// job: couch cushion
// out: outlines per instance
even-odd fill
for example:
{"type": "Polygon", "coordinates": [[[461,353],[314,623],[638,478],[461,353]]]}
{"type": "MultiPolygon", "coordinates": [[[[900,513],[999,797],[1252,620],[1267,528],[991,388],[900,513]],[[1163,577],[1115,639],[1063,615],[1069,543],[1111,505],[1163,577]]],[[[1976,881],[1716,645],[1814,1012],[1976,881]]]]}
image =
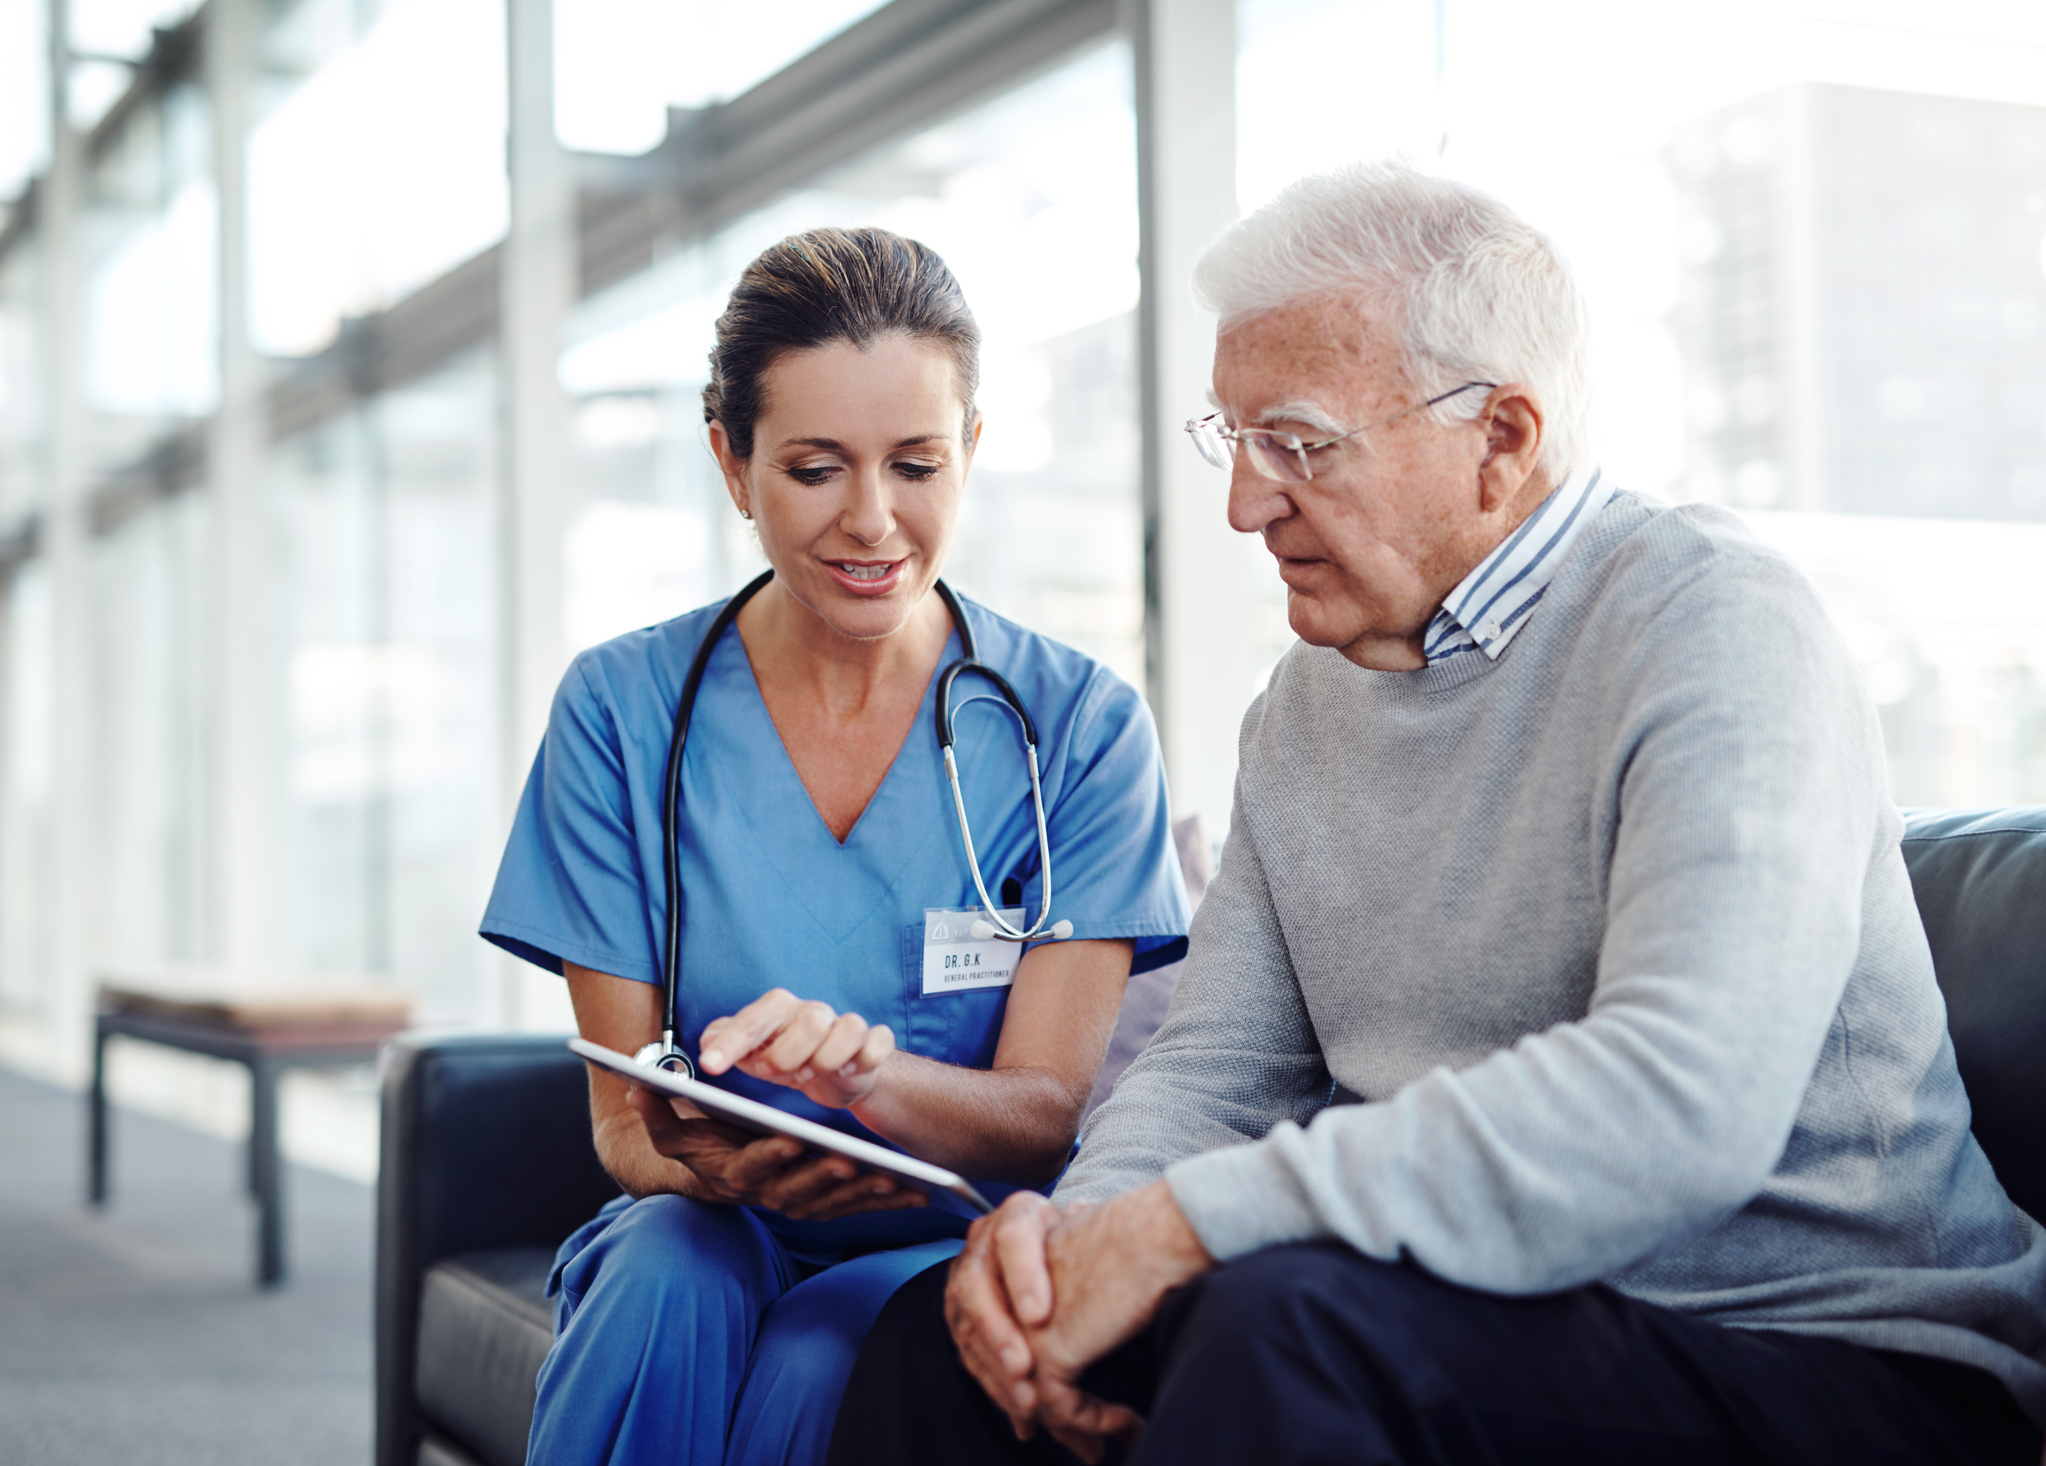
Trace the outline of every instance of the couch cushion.
{"type": "Polygon", "coordinates": [[[465,1253],[429,1267],[422,1286],[416,1380],[418,1402],[430,1422],[491,1466],[523,1466],[536,1392],[536,1376],[552,1342],[552,1309],[543,1292],[553,1257],[552,1249],[524,1248],[465,1253]]]}
{"type": "Polygon", "coordinates": [[[2035,1217],[2046,1217],[2046,906],[2046,805],[2004,809],[1913,814],[1902,846],[1946,1004],[1957,1063],[1972,1106],[1974,1132],[2013,1201],[2035,1217]]]}
{"type": "Polygon", "coordinates": [[[486,1466],[483,1462],[447,1437],[429,1432],[420,1442],[413,1466],[486,1466]]]}

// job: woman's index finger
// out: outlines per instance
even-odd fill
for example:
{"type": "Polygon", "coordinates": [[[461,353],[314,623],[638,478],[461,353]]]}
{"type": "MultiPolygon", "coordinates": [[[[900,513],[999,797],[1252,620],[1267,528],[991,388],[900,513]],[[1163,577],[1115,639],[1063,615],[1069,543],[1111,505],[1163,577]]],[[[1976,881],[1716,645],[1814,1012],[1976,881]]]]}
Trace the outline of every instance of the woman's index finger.
{"type": "Polygon", "coordinates": [[[721,1073],[754,1051],[776,1034],[800,1005],[800,1000],[784,989],[776,988],[761,996],[732,1015],[715,1020],[704,1029],[705,1040],[699,1054],[700,1066],[709,1073],[721,1073]]]}

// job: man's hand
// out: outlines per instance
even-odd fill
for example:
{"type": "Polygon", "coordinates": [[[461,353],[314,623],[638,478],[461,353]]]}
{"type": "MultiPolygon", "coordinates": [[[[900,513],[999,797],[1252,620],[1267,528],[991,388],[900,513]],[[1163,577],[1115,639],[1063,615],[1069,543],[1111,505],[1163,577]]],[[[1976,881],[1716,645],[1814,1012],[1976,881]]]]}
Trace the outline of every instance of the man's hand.
{"type": "Polygon", "coordinates": [[[995,1213],[977,1219],[969,1229],[966,1245],[949,1273],[945,1304],[948,1324],[969,1372],[1009,1418],[1020,1441],[1034,1434],[1037,1391],[1031,1379],[1033,1359],[1025,1334],[1025,1325],[1046,1323],[1053,1311],[1050,1277],[1045,1258],[1045,1238],[1061,1219],[1061,1210],[1036,1192],[1014,1192],[995,1213]]]}
{"type": "Polygon", "coordinates": [[[805,1160],[801,1144],[788,1136],[757,1138],[711,1121],[689,1104],[634,1087],[628,1095],[628,1104],[641,1117],[655,1151],[686,1166],[695,1178],[695,1195],[704,1201],[765,1206],[794,1218],[825,1220],[866,1212],[924,1205],[925,1195],[886,1176],[860,1173],[851,1160],[834,1155],[805,1160]]]}
{"type": "Polygon", "coordinates": [[[1068,1219],[1046,1238],[1045,1253],[1054,1305],[1051,1317],[1041,1325],[1026,1325],[1038,1389],[1037,1418],[1056,1439],[1090,1464],[1102,1460],[1105,1439],[1135,1434],[1143,1420],[1128,1407],[1101,1400],[1079,1389],[1078,1380],[1088,1367],[1130,1339],[1150,1321],[1165,1294],[1215,1265],[1162,1179],[1068,1219]]]}
{"type": "Polygon", "coordinates": [[[1040,1198],[1019,1193],[992,1217],[976,1222],[948,1283],[947,1316],[964,1362],[1025,1440],[1040,1422],[1056,1439],[1090,1463],[1101,1459],[1106,1438],[1133,1433],[1143,1423],[1134,1411],[1089,1395],[1076,1382],[1089,1366],[1132,1337],[1148,1322],[1166,1292],[1214,1265],[1162,1180],[1094,1208],[1075,1207],[1063,1213],[1040,1198]]]}

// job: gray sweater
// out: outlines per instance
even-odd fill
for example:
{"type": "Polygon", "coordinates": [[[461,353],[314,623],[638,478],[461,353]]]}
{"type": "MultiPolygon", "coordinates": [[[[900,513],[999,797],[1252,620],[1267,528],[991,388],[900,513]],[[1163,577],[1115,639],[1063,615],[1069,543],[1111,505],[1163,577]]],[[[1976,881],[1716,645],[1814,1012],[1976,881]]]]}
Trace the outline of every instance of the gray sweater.
{"type": "Polygon", "coordinates": [[[1996,1373],[2035,1418],[2046,1422],[2046,1232],[2009,1202],[1975,1141],[1885,785],[1880,729],[1850,658],[1802,576],[1724,512],[1618,494],[1581,538],[1528,624],[1496,663],[1474,654],[1404,674],[1359,669],[1333,650],[1295,645],[1244,720],[1233,825],[1166,1022],[1093,1119],[1058,1199],[1107,1196],[1163,1175],[1209,1251],[1223,1261],[1275,1243],[1334,1236],[1375,1258],[1409,1257],[1444,1279],[1503,1294],[1537,1293],[1603,1280],[1630,1295],[1729,1325],[1799,1331],[1961,1361],[1996,1373]],[[1332,1106],[1334,1084],[1362,1099],[1332,1106]]]}

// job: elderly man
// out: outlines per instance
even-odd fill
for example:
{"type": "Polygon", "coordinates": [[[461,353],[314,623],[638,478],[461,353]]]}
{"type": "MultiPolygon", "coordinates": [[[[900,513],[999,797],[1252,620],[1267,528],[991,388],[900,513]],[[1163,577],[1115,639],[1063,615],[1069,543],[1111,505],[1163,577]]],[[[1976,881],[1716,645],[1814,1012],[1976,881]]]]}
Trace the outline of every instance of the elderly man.
{"type": "Polygon", "coordinates": [[[900,1292],[869,1341],[840,1411],[834,1460],[1131,1459],[1142,1462],[2038,1462],[2046,1403],[2046,1234],[2007,1199],[1975,1141],[1904,864],[1876,720],[1849,657],[1799,574],[1722,512],[1619,492],[1589,464],[1584,311],[1546,240],[1496,203],[1453,184],[1382,164],[1305,181],[1232,230],[1203,259],[1196,283],[1219,313],[1213,417],[1191,426],[1208,455],[1232,466],[1231,525],[1262,535],[1287,586],[1296,644],[1244,720],[1233,825],[1168,1020],[1092,1123],[1054,1201],[1021,1195],[977,1226],[962,1257],[900,1292]]]}

